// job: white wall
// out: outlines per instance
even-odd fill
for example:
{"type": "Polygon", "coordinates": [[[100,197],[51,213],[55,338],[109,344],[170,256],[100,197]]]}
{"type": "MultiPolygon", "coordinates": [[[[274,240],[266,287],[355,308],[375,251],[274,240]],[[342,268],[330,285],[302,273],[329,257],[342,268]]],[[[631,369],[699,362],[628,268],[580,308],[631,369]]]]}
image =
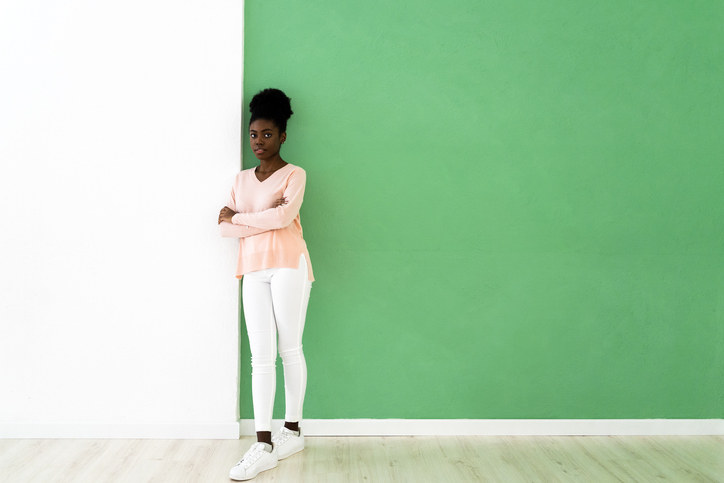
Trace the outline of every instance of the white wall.
{"type": "Polygon", "coordinates": [[[215,220],[240,166],[243,2],[228,0],[104,0],[4,0],[0,5],[0,368],[0,437],[238,437],[238,282],[233,278],[237,241],[219,238],[215,220]]]}

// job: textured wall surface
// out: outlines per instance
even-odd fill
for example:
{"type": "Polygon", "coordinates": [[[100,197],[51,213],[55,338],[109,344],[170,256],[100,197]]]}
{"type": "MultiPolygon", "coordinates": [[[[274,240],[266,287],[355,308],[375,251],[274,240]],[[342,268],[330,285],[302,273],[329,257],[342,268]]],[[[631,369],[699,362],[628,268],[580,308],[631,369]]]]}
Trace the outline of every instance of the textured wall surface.
{"type": "MultiPolygon", "coordinates": [[[[304,341],[309,370],[305,418],[724,418],[724,206],[721,195],[724,184],[724,32],[721,28],[724,6],[715,0],[676,5],[657,2],[599,2],[381,1],[246,1],[244,98],[269,85],[285,89],[295,108],[282,156],[308,170],[308,184],[301,218],[317,278],[312,291],[304,341]]],[[[242,418],[252,418],[247,344],[242,346],[242,418]]],[[[283,417],[283,390],[280,376],[275,417],[283,417]]],[[[245,142],[246,168],[256,161],[245,142]]]]}

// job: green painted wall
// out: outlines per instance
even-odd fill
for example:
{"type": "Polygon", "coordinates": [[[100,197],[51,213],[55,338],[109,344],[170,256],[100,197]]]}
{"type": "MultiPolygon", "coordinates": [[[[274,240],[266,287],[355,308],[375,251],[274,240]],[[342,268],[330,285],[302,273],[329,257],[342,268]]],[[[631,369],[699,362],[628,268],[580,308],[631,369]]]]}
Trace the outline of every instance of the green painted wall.
{"type": "MultiPolygon", "coordinates": [[[[308,181],[302,220],[317,279],[313,287],[304,339],[309,371],[305,418],[724,418],[724,94],[724,3],[712,0],[692,3],[607,1],[499,2],[472,0],[432,1],[246,0],[244,92],[247,100],[262,87],[277,86],[291,95],[294,111],[282,157],[307,169],[308,181]]],[[[252,418],[248,342],[242,347],[242,418],[252,418]]],[[[275,417],[284,418],[281,360],[275,417]]],[[[246,141],[244,155],[247,168],[256,163],[246,141]]]]}

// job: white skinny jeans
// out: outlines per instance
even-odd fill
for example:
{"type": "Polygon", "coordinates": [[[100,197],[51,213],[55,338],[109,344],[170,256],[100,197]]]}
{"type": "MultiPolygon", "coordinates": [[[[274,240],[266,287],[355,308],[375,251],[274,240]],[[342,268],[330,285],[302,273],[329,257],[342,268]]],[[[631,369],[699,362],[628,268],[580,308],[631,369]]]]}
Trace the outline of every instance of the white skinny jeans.
{"type": "Polygon", "coordinates": [[[306,363],[302,349],[302,338],[308,302],[312,283],[308,279],[308,272],[305,256],[301,255],[298,269],[280,268],[271,268],[248,273],[243,276],[242,295],[244,313],[251,352],[252,376],[252,396],[256,431],[271,431],[271,427],[276,385],[276,366],[277,334],[279,352],[284,366],[285,398],[286,409],[285,420],[290,422],[301,421],[307,378],[306,363]]]}

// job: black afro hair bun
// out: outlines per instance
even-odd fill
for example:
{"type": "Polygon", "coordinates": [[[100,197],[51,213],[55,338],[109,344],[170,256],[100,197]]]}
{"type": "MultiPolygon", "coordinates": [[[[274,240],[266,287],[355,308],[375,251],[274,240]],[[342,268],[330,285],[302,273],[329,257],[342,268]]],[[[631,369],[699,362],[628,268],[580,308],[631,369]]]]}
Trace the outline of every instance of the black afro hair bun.
{"type": "Polygon", "coordinates": [[[291,100],[283,91],[273,88],[267,88],[257,93],[252,99],[249,105],[251,116],[249,125],[258,119],[272,120],[279,130],[280,134],[286,132],[287,121],[293,113],[290,102],[291,100]]]}

